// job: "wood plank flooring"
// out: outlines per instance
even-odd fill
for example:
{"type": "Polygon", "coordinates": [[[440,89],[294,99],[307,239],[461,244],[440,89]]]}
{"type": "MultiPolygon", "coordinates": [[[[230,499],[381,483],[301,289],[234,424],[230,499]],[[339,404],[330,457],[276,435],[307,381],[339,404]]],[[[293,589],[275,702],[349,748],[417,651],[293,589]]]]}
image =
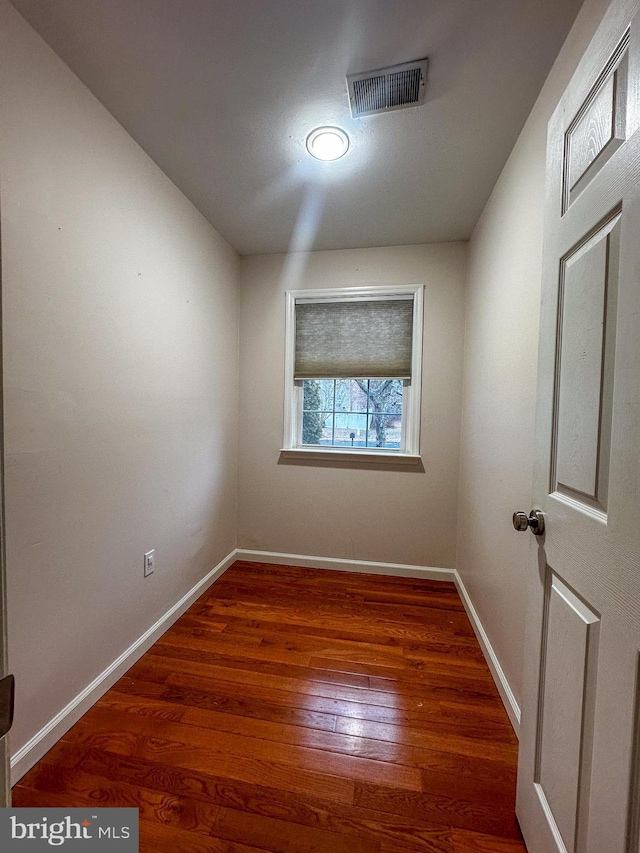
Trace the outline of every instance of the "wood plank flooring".
{"type": "Polygon", "coordinates": [[[517,742],[454,585],[448,583],[236,562],[13,789],[14,806],[134,806],[139,808],[142,853],[464,853],[526,853],[514,814],[517,742]]]}

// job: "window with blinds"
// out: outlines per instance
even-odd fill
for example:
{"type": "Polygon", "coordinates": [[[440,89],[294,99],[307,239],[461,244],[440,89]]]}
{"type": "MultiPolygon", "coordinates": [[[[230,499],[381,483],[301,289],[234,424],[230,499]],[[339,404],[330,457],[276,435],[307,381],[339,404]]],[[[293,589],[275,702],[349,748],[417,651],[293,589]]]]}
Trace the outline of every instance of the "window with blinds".
{"type": "Polygon", "coordinates": [[[287,319],[285,413],[285,440],[283,452],[355,455],[419,458],[420,384],[422,357],[422,286],[297,291],[287,292],[287,319]]]}

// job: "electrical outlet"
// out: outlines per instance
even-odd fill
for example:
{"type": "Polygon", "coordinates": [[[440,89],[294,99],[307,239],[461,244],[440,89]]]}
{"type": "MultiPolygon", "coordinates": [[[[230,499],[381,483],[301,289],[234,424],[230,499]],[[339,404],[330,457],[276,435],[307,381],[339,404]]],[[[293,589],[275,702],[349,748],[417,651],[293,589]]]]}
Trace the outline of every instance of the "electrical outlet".
{"type": "Polygon", "coordinates": [[[154,572],[154,566],[155,550],[153,549],[144,554],[144,577],[148,577],[150,575],[154,572]]]}

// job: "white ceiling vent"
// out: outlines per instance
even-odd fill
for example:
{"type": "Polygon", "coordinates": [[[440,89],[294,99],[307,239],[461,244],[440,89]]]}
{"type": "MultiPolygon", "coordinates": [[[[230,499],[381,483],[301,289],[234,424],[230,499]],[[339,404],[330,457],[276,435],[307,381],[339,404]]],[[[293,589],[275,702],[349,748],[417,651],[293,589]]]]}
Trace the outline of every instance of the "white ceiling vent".
{"type": "Polygon", "coordinates": [[[428,58],[414,61],[372,71],[348,75],[347,82],[352,118],[420,105],[424,102],[427,74],[428,58]]]}

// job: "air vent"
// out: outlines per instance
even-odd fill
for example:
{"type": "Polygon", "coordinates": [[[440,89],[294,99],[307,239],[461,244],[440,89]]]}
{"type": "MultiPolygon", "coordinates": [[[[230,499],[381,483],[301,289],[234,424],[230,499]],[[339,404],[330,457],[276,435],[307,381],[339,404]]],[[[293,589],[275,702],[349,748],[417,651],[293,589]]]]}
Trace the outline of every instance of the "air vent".
{"type": "Polygon", "coordinates": [[[358,117],[420,105],[424,102],[427,75],[428,59],[423,59],[373,71],[347,75],[347,81],[352,117],[358,117]]]}

